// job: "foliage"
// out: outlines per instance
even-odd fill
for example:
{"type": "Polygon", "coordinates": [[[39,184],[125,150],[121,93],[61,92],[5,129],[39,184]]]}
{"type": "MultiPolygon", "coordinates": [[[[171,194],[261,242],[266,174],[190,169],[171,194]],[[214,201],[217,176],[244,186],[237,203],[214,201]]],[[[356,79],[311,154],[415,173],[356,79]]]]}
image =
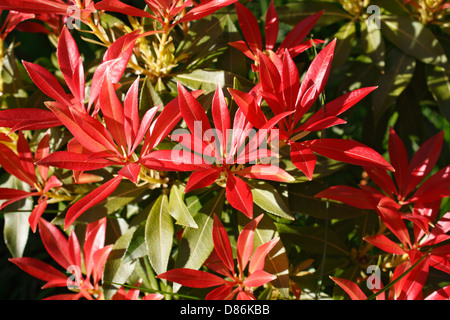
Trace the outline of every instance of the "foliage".
{"type": "Polygon", "coordinates": [[[0,87],[0,210],[5,247],[2,251],[2,273],[16,275],[11,281],[28,274],[33,277],[16,290],[5,284],[1,295],[9,298],[146,300],[223,299],[254,300],[309,299],[448,300],[450,264],[449,222],[450,167],[446,160],[449,154],[450,86],[449,80],[448,4],[443,1],[358,0],[352,1],[266,1],[209,0],[195,1],[147,0],[130,3],[118,0],[44,0],[4,0],[1,4],[0,87]],[[30,285],[42,287],[28,296],[22,293],[30,285]]]}

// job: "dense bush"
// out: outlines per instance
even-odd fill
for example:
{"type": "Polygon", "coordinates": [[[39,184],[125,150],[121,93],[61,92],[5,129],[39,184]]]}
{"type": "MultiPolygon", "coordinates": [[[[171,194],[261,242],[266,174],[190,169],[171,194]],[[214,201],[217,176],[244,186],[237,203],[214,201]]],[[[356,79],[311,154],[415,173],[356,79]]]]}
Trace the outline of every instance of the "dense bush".
{"type": "Polygon", "coordinates": [[[145,299],[149,300],[222,299],[260,300],[317,299],[449,300],[450,293],[450,173],[449,156],[450,126],[449,4],[444,1],[357,0],[323,1],[152,0],[138,1],[101,0],[3,0],[0,4],[0,104],[0,213],[5,245],[1,251],[1,296],[6,299],[145,299]]]}

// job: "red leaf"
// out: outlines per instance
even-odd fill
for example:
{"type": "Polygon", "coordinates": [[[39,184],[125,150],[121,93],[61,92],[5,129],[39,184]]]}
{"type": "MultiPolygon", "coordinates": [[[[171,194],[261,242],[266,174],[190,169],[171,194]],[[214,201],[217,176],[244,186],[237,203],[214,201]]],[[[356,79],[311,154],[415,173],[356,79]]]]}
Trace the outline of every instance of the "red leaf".
{"type": "MultiPolygon", "coordinates": [[[[421,300],[422,290],[428,276],[429,266],[429,259],[426,259],[421,262],[407,275],[398,282],[396,283],[395,288],[397,295],[397,300],[421,300]]],[[[420,257],[421,253],[417,253],[419,254],[412,256],[410,261],[408,261],[406,266],[402,270],[401,268],[402,273],[414,264],[420,257]]],[[[397,269],[394,271],[393,281],[401,274],[395,272],[397,269]]]]}
{"type": "Polygon", "coordinates": [[[82,214],[91,207],[99,203],[109,196],[115,190],[122,180],[122,176],[117,176],[99,187],[77,202],[70,207],[66,214],[64,226],[65,230],[82,214]]]}
{"type": "Polygon", "coordinates": [[[31,196],[31,193],[23,190],[12,189],[8,188],[0,188],[0,199],[4,200],[5,199],[19,198],[31,196]]]}
{"type": "Polygon", "coordinates": [[[84,71],[81,58],[76,42],[71,35],[68,29],[64,26],[62,30],[58,44],[57,55],[61,71],[68,87],[80,104],[84,104],[84,94],[85,86],[84,71]]]}
{"type": "Polygon", "coordinates": [[[33,232],[36,232],[37,226],[42,215],[47,207],[47,199],[41,200],[38,203],[33,209],[28,219],[28,221],[30,225],[30,227],[33,232]]]}
{"type": "Polygon", "coordinates": [[[32,276],[39,279],[47,282],[52,281],[54,286],[65,287],[67,284],[67,276],[55,268],[48,264],[33,258],[24,257],[20,258],[10,258],[9,261],[15,264],[21,269],[32,276]]]}
{"type": "Polygon", "coordinates": [[[48,70],[43,67],[39,65],[24,61],[23,60],[23,64],[27,71],[30,77],[39,89],[48,96],[66,106],[70,106],[71,104],[70,99],[61,86],[58,81],[48,70]]]}
{"type": "Polygon", "coordinates": [[[128,147],[129,152],[139,130],[139,121],[140,123],[139,114],[138,100],[139,88],[139,78],[137,78],[130,87],[126,95],[124,102],[124,131],[128,147]]]}
{"type": "Polygon", "coordinates": [[[397,187],[394,183],[391,178],[384,169],[376,168],[364,167],[364,169],[371,179],[390,197],[392,197],[392,195],[398,195],[397,187]]]}
{"type": "Polygon", "coordinates": [[[273,0],[272,0],[269,6],[268,10],[266,14],[265,29],[265,42],[266,50],[273,50],[274,46],[275,46],[278,35],[279,27],[279,25],[277,13],[274,5],[273,0]]]}
{"type": "Polygon", "coordinates": [[[70,109],[56,102],[46,102],[47,107],[54,112],[54,113],[73,135],[79,143],[81,143],[85,148],[94,153],[108,151],[115,151],[116,149],[114,142],[106,129],[99,121],[85,114],[81,113],[74,109],[70,109]]]}
{"type": "Polygon", "coordinates": [[[219,176],[221,172],[221,169],[217,167],[213,167],[213,168],[195,171],[191,174],[188,181],[184,192],[187,193],[191,191],[196,190],[200,188],[206,187],[214,183],[219,176]]]}
{"type": "Polygon", "coordinates": [[[176,98],[171,101],[164,107],[162,111],[152,124],[150,131],[145,140],[141,152],[141,156],[146,154],[151,151],[155,147],[164,139],[165,139],[179,121],[181,120],[182,116],[179,109],[178,98],[176,98]]]}
{"type": "Polygon", "coordinates": [[[158,150],[150,153],[151,154],[146,155],[139,160],[139,163],[150,169],[156,170],[167,171],[192,171],[204,169],[210,165],[206,164],[202,157],[196,155],[192,153],[181,150],[158,150]]]}
{"type": "Polygon", "coordinates": [[[391,207],[381,202],[378,206],[378,212],[382,220],[386,225],[397,237],[402,243],[405,248],[408,244],[411,247],[410,239],[408,231],[402,219],[400,214],[397,209],[391,207]]]}
{"type": "Polygon", "coordinates": [[[43,129],[60,126],[63,124],[61,122],[51,111],[47,110],[31,108],[16,108],[14,109],[8,109],[0,111],[0,126],[3,127],[12,128],[11,132],[19,130],[36,130],[43,129]]]}
{"type": "Polygon", "coordinates": [[[299,74],[296,65],[293,60],[289,54],[284,54],[283,59],[282,70],[281,75],[282,75],[281,79],[282,83],[281,85],[283,93],[285,104],[289,110],[293,110],[295,106],[298,92],[300,84],[299,74]]]}
{"type": "MultiPolygon", "coordinates": [[[[326,47],[322,49],[314,59],[308,69],[300,87],[299,98],[312,86],[316,87],[318,93],[322,92],[327,82],[330,71],[336,43],[336,39],[333,39],[326,47]]],[[[317,13],[313,18],[318,16],[317,13]]]]}
{"type": "Polygon", "coordinates": [[[92,273],[93,281],[94,283],[98,283],[102,278],[103,274],[103,270],[107,259],[109,255],[113,248],[112,244],[95,251],[93,257],[93,262],[94,268],[92,273]]]}
{"type": "Polygon", "coordinates": [[[334,116],[330,116],[330,117],[325,118],[314,122],[309,120],[302,125],[297,129],[296,128],[295,132],[305,131],[311,132],[323,130],[333,126],[339,125],[348,123],[346,121],[340,118],[334,116]]]}
{"type": "Polygon", "coordinates": [[[204,288],[222,285],[226,284],[225,280],[213,274],[208,273],[203,271],[185,268],[179,268],[177,269],[173,269],[166,272],[158,275],[157,278],[161,279],[165,279],[169,281],[178,283],[184,286],[194,288],[204,288]]]}
{"type": "Polygon", "coordinates": [[[224,285],[214,289],[210,292],[208,294],[205,298],[205,300],[231,300],[235,293],[233,292],[232,291],[234,284],[228,284],[224,285]]]}
{"type": "Polygon", "coordinates": [[[20,160],[20,163],[23,169],[24,174],[28,176],[30,180],[37,181],[37,180],[35,172],[34,160],[29,146],[21,131],[20,133],[19,131],[18,137],[17,148],[18,156],[20,160]]]}
{"type": "Polygon", "coordinates": [[[247,287],[258,287],[263,285],[277,278],[277,277],[263,270],[257,270],[253,273],[243,281],[243,284],[247,287]]]}
{"type": "Polygon", "coordinates": [[[229,174],[227,179],[226,188],[226,197],[231,206],[238,210],[242,212],[251,219],[253,216],[253,197],[250,188],[247,183],[232,174],[229,174]]]}
{"type": "Polygon", "coordinates": [[[139,9],[126,4],[118,0],[102,0],[94,5],[97,10],[101,10],[121,13],[127,15],[137,17],[144,17],[151,18],[155,19],[155,17],[149,13],[145,11],[139,9]]]}
{"type": "Polygon", "coordinates": [[[336,43],[336,39],[335,39],[323,49],[319,53],[312,62],[307,71],[302,81],[298,94],[296,108],[296,113],[294,117],[294,123],[297,123],[324,89],[328,79],[331,68],[336,43]],[[309,90],[312,94],[303,104],[302,101],[305,101],[304,97],[309,90]]]}
{"type": "Polygon", "coordinates": [[[46,13],[50,14],[69,15],[72,13],[67,9],[71,6],[62,2],[51,0],[41,0],[38,2],[34,0],[19,0],[21,1],[13,0],[2,0],[0,5],[0,9],[18,11],[26,13],[44,14],[46,13]]]}
{"type": "Polygon", "coordinates": [[[407,185],[406,186],[408,175],[408,157],[406,149],[403,143],[392,127],[389,130],[389,151],[390,161],[395,170],[394,175],[399,191],[401,195],[406,196],[405,192],[407,185]]]}
{"type": "MultiPolygon", "coordinates": [[[[276,104],[268,102],[269,105],[274,113],[277,114],[283,111],[287,110],[288,106],[284,105],[283,101],[284,100],[280,99],[282,89],[281,85],[282,85],[280,73],[279,72],[275,65],[266,55],[259,51],[258,54],[258,59],[260,64],[259,69],[261,79],[261,83],[262,89],[264,96],[267,101],[266,93],[272,95],[280,105],[278,107],[276,104]]],[[[293,110],[293,106],[289,106],[289,110],[293,110]]]]}
{"type": "Polygon", "coordinates": [[[323,11],[314,14],[307,17],[298,23],[286,36],[282,42],[277,52],[278,53],[282,51],[286,48],[288,49],[291,56],[294,57],[295,55],[295,51],[293,52],[294,48],[303,42],[323,13],[323,11]]]}
{"type": "Polygon", "coordinates": [[[322,108],[309,118],[307,122],[309,123],[313,123],[332,116],[337,116],[346,111],[363,99],[370,93],[378,87],[368,87],[351,91],[329,102],[322,108]]]}
{"type": "Polygon", "coordinates": [[[255,128],[261,128],[268,121],[264,114],[260,108],[257,104],[255,99],[253,95],[240,91],[228,87],[228,90],[232,96],[237,105],[241,109],[245,116],[251,123],[255,128]]]}
{"type": "Polygon", "coordinates": [[[211,129],[208,118],[207,117],[205,111],[199,102],[194,98],[192,94],[185,89],[180,83],[178,83],[179,105],[180,111],[186,124],[192,133],[198,137],[198,138],[202,139],[206,131],[211,129]]]}
{"type": "Polygon", "coordinates": [[[329,138],[331,139],[320,139],[302,142],[303,144],[311,148],[312,151],[335,160],[344,162],[355,165],[382,168],[390,171],[394,171],[394,168],[377,152],[364,144],[350,140],[335,139],[329,138]]]}
{"type": "Polygon", "coordinates": [[[250,292],[246,291],[239,291],[237,295],[236,300],[256,300],[256,299],[250,292]]]}
{"type": "Polygon", "coordinates": [[[218,86],[214,95],[212,103],[212,112],[213,120],[215,127],[216,133],[218,137],[218,146],[220,145],[223,154],[225,154],[228,143],[228,134],[231,125],[230,116],[227,104],[224,97],[222,89],[218,86]]]}
{"type": "Polygon", "coordinates": [[[139,30],[136,30],[121,37],[112,43],[106,51],[102,62],[95,72],[93,76],[89,100],[89,108],[96,101],[100,93],[105,76],[108,71],[110,75],[110,81],[114,84],[119,82],[127,66],[133,52],[133,49],[136,41],[139,36],[139,30]]]}
{"type": "Polygon", "coordinates": [[[256,55],[258,51],[262,50],[262,39],[260,29],[257,20],[251,11],[243,5],[236,1],[235,5],[236,11],[241,29],[244,36],[252,52],[256,55]]]}
{"type": "MultiPolygon", "coordinates": [[[[39,142],[35,154],[35,162],[38,162],[49,155],[50,153],[49,143],[50,137],[50,133],[49,130],[39,142]]],[[[48,167],[37,165],[39,173],[41,177],[44,181],[46,181],[48,177],[48,167]]]]}
{"type": "Polygon", "coordinates": [[[118,173],[120,175],[128,179],[134,183],[136,184],[138,181],[140,170],[140,165],[136,163],[129,163],[123,167],[118,173]]]}
{"type": "Polygon", "coordinates": [[[450,286],[446,286],[446,287],[439,289],[435,291],[426,297],[424,300],[450,300],[450,286]]]}
{"type": "Polygon", "coordinates": [[[99,101],[99,105],[102,112],[105,123],[108,130],[111,134],[115,141],[119,146],[126,147],[127,145],[127,140],[126,135],[124,131],[124,109],[122,105],[115,92],[113,84],[110,79],[109,70],[107,70],[105,76],[106,77],[103,82],[100,93],[99,101]]]}
{"type": "Polygon", "coordinates": [[[192,9],[179,20],[179,22],[184,22],[188,21],[197,20],[205,17],[212,14],[221,8],[232,4],[238,0],[212,0],[201,3],[192,9]]]}
{"type": "Polygon", "coordinates": [[[442,131],[437,134],[425,142],[419,149],[412,158],[408,168],[407,186],[404,195],[409,194],[431,171],[436,163],[441,151],[444,135],[444,131],[442,131]]]}
{"type": "Polygon", "coordinates": [[[411,198],[408,199],[409,202],[419,202],[426,203],[432,201],[423,201],[422,199],[426,198],[428,199],[433,198],[440,199],[444,197],[448,196],[448,189],[450,186],[450,164],[440,170],[425,181],[416,191],[411,198]]]}
{"type": "Polygon", "coordinates": [[[58,228],[58,227],[50,223],[43,219],[39,219],[39,229],[41,238],[44,245],[47,251],[52,257],[55,261],[65,269],[74,264],[69,253],[69,244],[67,238],[63,234],[58,228]]]}
{"type": "Polygon", "coordinates": [[[101,169],[114,164],[113,162],[105,159],[101,158],[92,159],[90,155],[83,154],[66,151],[57,151],[44,158],[37,162],[38,165],[43,166],[51,166],[59,168],[72,170],[79,171],[85,171],[101,169]]]}
{"type": "Polygon", "coordinates": [[[380,234],[378,235],[365,237],[364,240],[375,246],[388,253],[402,255],[406,253],[406,251],[399,246],[399,245],[388,238],[384,235],[380,234]]]}
{"type": "Polygon", "coordinates": [[[316,165],[317,157],[311,150],[311,149],[305,146],[301,143],[291,143],[291,149],[290,154],[292,163],[305,174],[308,179],[312,181],[315,165],[316,165]]]}
{"type": "Polygon", "coordinates": [[[239,147],[244,143],[246,139],[253,127],[252,125],[245,116],[240,108],[236,110],[233,121],[232,137],[230,150],[228,152],[228,156],[225,163],[233,163],[236,153],[239,147]]]}
{"type": "Polygon", "coordinates": [[[230,271],[234,274],[234,260],[230,242],[228,235],[226,230],[216,215],[214,215],[213,220],[213,238],[214,248],[217,254],[221,260],[230,271]]]}
{"type": "Polygon", "coordinates": [[[322,191],[315,195],[316,198],[324,198],[341,202],[356,208],[363,209],[374,209],[374,207],[370,201],[369,202],[365,195],[365,192],[359,189],[353,187],[341,185],[342,186],[333,186],[323,191],[322,191]]]}
{"type": "Polygon", "coordinates": [[[81,254],[80,245],[78,240],[74,229],[72,229],[69,235],[68,242],[68,252],[70,256],[70,260],[74,263],[72,264],[76,266],[81,266],[81,254]]]}
{"type": "Polygon", "coordinates": [[[346,279],[342,279],[330,276],[331,279],[335,282],[349,295],[352,300],[365,300],[368,298],[367,297],[363,292],[356,284],[351,281],[346,279]]]}
{"type": "Polygon", "coordinates": [[[236,246],[237,248],[237,257],[240,273],[242,274],[246,267],[248,263],[253,252],[254,242],[254,232],[263,215],[259,215],[259,216],[247,223],[239,234],[236,246]]]}
{"type": "Polygon", "coordinates": [[[106,229],[107,218],[106,217],[88,224],[85,237],[85,242],[83,246],[84,260],[86,268],[86,277],[89,278],[92,272],[97,268],[96,263],[96,252],[104,248],[106,229]]]}
{"type": "Polygon", "coordinates": [[[0,166],[6,171],[10,174],[23,181],[31,186],[33,186],[37,179],[31,177],[24,169],[21,165],[20,159],[12,150],[2,143],[0,143],[0,166]]]}
{"type": "Polygon", "coordinates": [[[261,245],[256,248],[252,257],[249,264],[249,274],[252,274],[258,270],[263,270],[264,268],[265,261],[266,257],[272,249],[273,249],[280,239],[281,238],[275,238],[261,245]]]}
{"type": "Polygon", "coordinates": [[[235,48],[241,51],[244,55],[253,60],[256,60],[256,55],[251,52],[245,41],[233,41],[235,42],[230,42],[228,43],[230,46],[235,48]]]}

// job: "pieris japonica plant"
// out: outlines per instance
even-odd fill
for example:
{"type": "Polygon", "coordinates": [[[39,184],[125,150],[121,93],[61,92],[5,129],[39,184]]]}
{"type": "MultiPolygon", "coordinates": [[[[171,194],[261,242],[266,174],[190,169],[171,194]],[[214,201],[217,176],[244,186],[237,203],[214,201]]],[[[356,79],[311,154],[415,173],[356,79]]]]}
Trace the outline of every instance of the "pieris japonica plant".
{"type": "Polygon", "coordinates": [[[2,13],[0,44],[1,96],[0,127],[0,206],[4,239],[8,251],[10,267],[39,279],[46,299],[69,299],[158,300],[165,299],[250,300],[305,299],[315,292],[328,298],[376,299],[449,299],[449,287],[429,283],[431,267],[445,274],[450,273],[449,214],[441,212],[450,194],[450,167],[437,168],[445,132],[436,133],[419,147],[410,161],[407,148],[392,127],[387,133],[388,150],[374,149],[351,134],[342,134],[347,124],[345,117],[378,88],[378,83],[333,96],[327,95],[327,87],[333,75],[333,57],[340,43],[334,38],[317,39],[313,32],[325,11],[320,10],[288,27],[281,23],[273,0],[267,4],[265,13],[252,2],[232,0],[144,0],[132,5],[118,0],[17,0],[0,2],[2,13]],[[33,31],[48,41],[51,54],[32,59],[16,51],[23,45],[14,38],[33,31]],[[375,280],[378,286],[364,286],[370,276],[364,272],[370,264],[378,267],[381,273],[375,280]],[[363,177],[358,189],[343,177],[357,172],[363,177]],[[32,244],[43,250],[36,256],[27,250],[32,244]]]}

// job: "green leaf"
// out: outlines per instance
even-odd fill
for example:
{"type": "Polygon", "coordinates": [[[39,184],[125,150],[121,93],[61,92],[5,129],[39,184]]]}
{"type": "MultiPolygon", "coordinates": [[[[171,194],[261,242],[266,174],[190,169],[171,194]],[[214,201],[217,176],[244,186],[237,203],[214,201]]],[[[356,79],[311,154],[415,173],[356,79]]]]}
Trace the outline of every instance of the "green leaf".
{"type": "Polygon", "coordinates": [[[370,3],[372,5],[376,5],[381,8],[382,12],[386,11],[389,12],[394,15],[399,16],[410,16],[410,12],[409,11],[403,3],[403,0],[371,0],[370,3]]]}
{"type": "Polygon", "coordinates": [[[263,181],[252,181],[247,181],[251,189],[253,197],[253,202],[257,205],[262,209],[270,213],[289,220],[294,220],[289,208],[286,204],[282,197],[278,192],[277,189],[267,182],[263,181]]]}
{"type": "Polygon", "coordinates": [[[384,40],[382,36],[381,29],[379,29],[375,23],[369,23],[361,22],[361,42],[363,49],[365,52],[377,66],[380,70],[384,70],[385,66],[385,45],[384,40]]]}
{"type": "Polygon", "coordinates": [[[137,226],[133,226],[128,229],[115,243],[111,252],[105,264],[103,275],[103,286],[105,299],[110,300],[120,287],[113,283],[118,283],[125,284],[128,279],[134,271],[136,260],[127,259],[125,262],[123,258],[137,228],[137,226]]]}
{"type": "Polygon", "coordinates": [[[198,269],[201,267],[212,251],[214,247],[212,238],[213,216],[215,214],[220,217],[222,213],[222,210],[225,198],[223,189],[218,195],[208,198],[204,204],[194,216],[195,223],[199,226],[195,228],[186,227],[184,231],[179,245],[178,254],[175,264],[176,268],[186,267],[184,268],[198,269]]]}
{"type": "Polygon", "coordinates": [[[416,64],[415,59],[411,57],[394,47],[388,54],[386,61],[386,72],[378,77],[377,83],[380,85],[372,94],[372,105],[374,116],[374,123],[376,124],[381,118],[384,113],[395,101],[406,88],[409,84],[413,76],[416,64]]]}
{"type": "Polygon", "coordinates": [[[181,74],[174,76],[175,80],[180,82],[184,85],[192,90],[205,90],[206,93],[214,91],[218,85],[222,86],[226,83],[225,76],[225,72],[220,70],[203,70],[199,69],[201,70],[196,70],[190,73],[181,74]]]}
{"type": "Polygon", "coordinates": [[[324,226],[316,226],[296,227],[275,223],[276,227],[282,238],[287,243],[294,243],[299,245],[303,249],[314,254],[323,254],[323,245],[326,241],[327,247],[327,255],[349,255],[348,248],[329,227],[327,231],[324,226]]]}
{"type": "Polygon", "coordinates": [[[350,20],[354,18],[337,4],[324,1],[308,0],[310,1],[305,1],[289,3],[285,5],[277,6],[277,11],[280,21],[291,25],[295,25],[301,20],[322,10],[324,10],[324,12],[316,25],[319,26],[326,26],[342,20],[350,20]]]}
{"type": "Polygon", "coordinates": [[[337,40],[335,51],[333,59],[333,66],[336,67],[341,65],[346,62],[350,54],[352,46],[352,43],[355,37],[356,31],[355,23],[353,21],[349,21],[342,26],[334,36],[337,40]]]}
{"type": "Polygon", "coordinates": [[[168,202],[167,195],[164,194],[159,196],[151,208],[145,226],[145,238],[149,260],[153,268],[157,274],[167,271],[168,262],[169,260],[173,242],[174,230],[172,219],[168,210],[168,202]]]}
{"type": "Polygon", "coordinates": [[[168,210],[169,212],[176,221],[177,224],[193,228],[197,228],[198,227],[194,220],[185,203],[184,200],[185,193],[184,192],[185,186],[178,181],[173,184],[171,189],[169,197],[168,210]]]}
{"type": "Polygon", "coordinates": [[[126,263],[130,262],[147,255],[147,245],[145,239],[145,229],[146,223],[145,221],[138,225],[131,239],[129,244],[123,257],[123,262],[126,263]]]}
{"type": "Polygon", "coordinates": [[[420,22],[408,17],[398,16],[381,16],[381,28],[384,36],[393,44],[405,53],[412,57],[417,59],[427,64],[437,65],[443,68],[449,68],[448,60],[439,42],[430,29],[429,29],[420,22]]]}
{"type": "MultiPolygon", "coordinates": [[[[31,197],[19,201],[11,204],[4,209],[4,224],[3,231],[5,244],[12,256],[13,257],[22,257],[27,243],[30,227],[28,220],[29,217],[33,208],[33,201],[31,197]]],[[[9,175],[9,179],[1,186],[7,188],[11,188],[29,191],[29,186],[25,183],[9,175]]]]}
{"type": "MultiPolygon", "coordinates": [[[[139,105],[139,109],[141,113],[143,113],[153,107],[158,105],[163,104],[163,102],[161,98],[155,89],[153,85],[148,77],[147,76],[144,80],[141,90],[140,94],[139,105]]],[[[141,119],[143,115],[144,114],[141,114],[141,119]]]]}
{"type": "Polygon", "coordinates": [[[450,71],[434,66],[430,66],[427,69],[427,81],[428,87],[436,102],[439,107],[440,111],[445,118],[450,122],[450,71]]]}

